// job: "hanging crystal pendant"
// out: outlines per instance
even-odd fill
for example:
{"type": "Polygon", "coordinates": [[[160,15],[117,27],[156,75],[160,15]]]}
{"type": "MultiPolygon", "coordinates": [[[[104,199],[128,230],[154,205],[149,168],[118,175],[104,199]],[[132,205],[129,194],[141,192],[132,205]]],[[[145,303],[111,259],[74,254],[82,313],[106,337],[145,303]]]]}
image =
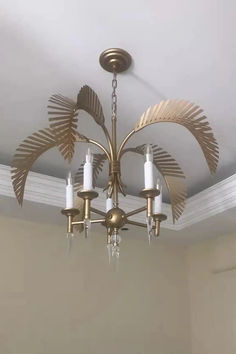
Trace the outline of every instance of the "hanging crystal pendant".
{"type": "Polygon", "coordinates": [[[111,264],[112,258],[112,244],[107,244],[107,248],[108,260],[109,264],[111,264]]]}
{"type": "Polygon", "coordinates": [[[66,236],[67,238],[67,245],[66,250],[66,254],[68,257],[71,251],[72,245],[74,234],[70,232],[68,232],[66,236]]]}
{"type": "Polygon", "coordinates": [[[108,229],[107,232],[108,232],[107,237],[107,248],[109,264],[111,264],[112,268],[116,271],[118,271],[119,265],[120,248],[119,245],[121,241],[121,238],[118,233],[118,231],[113,231],[112,235],[110,229],[108,229]]]}
{"type": "Polygon", "coordinates": [[[112,250],[112,258],[115,259],[119,259],[120,252],[120,248],[119,245],[121,241],[121,237],[119,235],[117,231],[114,231],[113,235],[111,237],[111,241],[112,247],[111,252],[112,250]]]}
{"type": "Polygon", "coordinates": [[[88,238],[90,236],[91,226],[91,220],[89,219],[85,219],[84,221],[85,237],[86,238],[88,238]]]}
{"type": "Polygon", "coordinates": [[[111,236],[111,231],[109,227],[107,230],[107,247],[108,259],[110,265],[111,263],[112,255],[112,251],[111,236]]]}
{"type": "Polygon", "coordinates": [[[146,219],[147,228],[148,236],[148,241],[150,245],[151,239],[151,238],[153,235],[153,229],[152,225],[153,227],[152,223],[153,219],[152,221],[152,216],[147,216],[146,219]]]}

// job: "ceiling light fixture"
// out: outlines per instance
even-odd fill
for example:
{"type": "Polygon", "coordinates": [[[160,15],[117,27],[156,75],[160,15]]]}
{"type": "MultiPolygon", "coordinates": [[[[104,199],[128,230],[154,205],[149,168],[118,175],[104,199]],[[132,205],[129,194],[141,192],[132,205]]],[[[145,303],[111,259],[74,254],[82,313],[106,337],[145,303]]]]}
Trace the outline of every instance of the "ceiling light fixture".
{"type": "Polygon", "coordinates": [[[127,142],[135,134],[144,128],[154,123],[167,122],[180,124],[189,130],[197,140],[205,157],[211,173],[215,172],[218,161],[218,146],[208,122],[203,114],[203,110],[193,103],[183,100],[167,100],[148,108],[143,114],[133,129],[123,140],[118,148],[117,141],[117,96],[116,92],[117,84],[117,74],[127,70],[131,64],[131,56],[122,49],[113,48],[104,51],[100,57],[100,64],[107,71],[113,73],[112,86],[112,111],[111,115],[112,129],[111,135],[107,130],[102,107],[97,95],[91,88],[86,85],[82,87],[75,101],[60,95],[53,95],[49,100],[49,117],[50,127],[39,131],[28,137],[18,148],[13,160],[12,177],[14,191],[21,206],[23,202],[24,190],[27,176],[33,164],[39,156],[51,148],[57,146],[63,157],[70,163],[73,157],[75,143],[90,143],[101,149],[103,153],[93,154],[89,148],[84,162],[76,174],[74,184],[71,172],[68,176],[66,188],[66,207],[62,212],[67,218],[67,236],[72,237],[74,227],[84,227],[86,236],[89,232],[91,224],[98,223],[104,225],[107,230],[107,246],[114,257],[119,257],[119,245],[120,241],[119,232],[126,224],[130,224],[142,227],[147,227],[149,241],[152,235],[159,236],[160,223],[167,218],[162,212],[162,187],[159,179],[154,184],[153,169],[154,165],[164,179],[170,194],[173,218],[173,223],[180,217],[184,209],[186,197],[186,191],[183,172],[172,156],[157,145],[145,144],[132,148],[125,148],[127,142]],[[140,196],[146,199],[146,205],[130,212],[126,212],[119,207],[119,191],[125,196],[124,187],[121,178],[121,172],[120,163],[123,156],[130,152],[145,155],[144,170],[144,180],[145,188],[140,192],[140,196]],[[81,109],[89,113],[97,124],[104,132],[107,146],[80,134],[77,130],[78,113],[81,109]],[[92,208],[91,201],[99,195],[94,189],[95,182],[106,160],[109,162],[109,174],[107,188],[106,212],[92,208]],[[146,210],[146,224],[133,221],[130,217],[146,210]],[[74,205],[74,189],[83,201],[78,209],[74,205]],[[91,212],[98,214],[102,218],[92,219],[91,212]]]}

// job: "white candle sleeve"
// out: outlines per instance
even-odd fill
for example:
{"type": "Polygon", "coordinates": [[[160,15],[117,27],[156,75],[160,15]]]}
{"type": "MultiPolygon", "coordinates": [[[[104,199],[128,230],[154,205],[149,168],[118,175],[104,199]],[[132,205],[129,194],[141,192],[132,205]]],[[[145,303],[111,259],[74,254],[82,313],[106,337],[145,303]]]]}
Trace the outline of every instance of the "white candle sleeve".
{"type": "Polygon", "coordinates": [[[158,188],[158,185],[157,188],[160,190],[160,195],[156,196],[154,200],[154,213],[157,214],[161,214],[162,210],[162,187],[160,187],[158,188]]]}
{"type": "Polygon", "coordinates": [[[93,163],[93,157],[90,151],[90,149],[88,149],[88,153],[86,155],[86,161],[84,165],[83,183],[83,189],[86,190],[92,190],[93,188],[93,166],[92,161],[93,163]]]}
{"type": "Polygon", "coordinates": [[[145,153],[146,160],[144,163],[144,181],[145,189],[152,189],[154,188],[153,169],[153,159],[152,150],[151,146],[147,145],[145,153]]]}
{"type": "Polygon", "coordinates": [[[145,189],[152,189],[154,188],[153,177],[153,163],[150,161],[146,161],[144,164],[144,175],[145,189]]]}
{"type": "Polygon", "coordinates": [[[66,182],[66,208],[69,209],[74,207],[74,195],[73,184],[72,179],[71,172],[69,172],[66,182]]]}
{"type": "Polygon", "coordinates": [[[108,197],[107,196],[106,203],[106,212],[107,212],[113,208],[113,199],[108,197]]]}

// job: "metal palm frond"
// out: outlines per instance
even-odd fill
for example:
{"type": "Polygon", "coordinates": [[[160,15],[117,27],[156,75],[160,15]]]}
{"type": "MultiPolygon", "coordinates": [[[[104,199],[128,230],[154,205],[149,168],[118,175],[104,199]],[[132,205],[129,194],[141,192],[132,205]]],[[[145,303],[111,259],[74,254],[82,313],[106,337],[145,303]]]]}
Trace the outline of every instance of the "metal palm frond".
{"type": "Polygon", "coordinates": [[[12,166],[12,171],[11,169],[13,188],[17,199],[20,205],[24,204],[23,203],[23,199],[26,180],[29,172],[33,164],[39,157],[41,155],[49,149],[59,145],[60,141],[56,137],[52,129],[48,128],[36,132],[24,140],[17,149],[13,159],[12,166]]]}
{"type": "MultiPolygon", "coordinates": [[[[104,164],[107,159],[107,158],[106,154],[102,154],[96,153],[98,154],[93,154],[93,185],[95,186],[99,173],[102,171],[104,164]]],[[[79,168],[75,175],[74,183],[74,187],[75,191],[78,191],[83,189],[83,169],[84,163],[82,163],[79,168]]]]}
{"type": "Polygon", "coordinates": [[[74,153],[74,147],[77,131],[77,125],[78,119],[77,117],[78,113],[76,112],[77,108],[77,103],[70,99],[61,95],[54,95],[48,100],[54,105],[50,105],[47,107],[51,110],[47,113],[54,116],[49,118],[50,126],[53,130],[59,140],[63,140],[63,143],[61,144],[59,149],[63,157],[69,162],[72,160],[74,153]]]}
{"type": "Polygon", "coordinates": [[[99,100],[97,95],[89,86],[85,85],[81,89],[77,97],[77,104],[78,108],[83,110],[90,114],[94,119],[97,124],[101,126],[104,126],[104,120],[105,122],[102,106],[99,100]]]}
{"type": "MultiPolygon", "coordinates": [[[[187,197],[186,187],[184,181],[185,177],[183,171],[175,160],[171,155],[158,146],[151,144],[153,151],[153,163],[157,169],[162,175],[164,179],[168,189],[170,196],[171,204],[172,208],[173,222],[177,221],[183,212],[185,206],[185,202],[187,197]]],[[[144,144],[133,148],[128,148],[123,150],[122,155],[128,152],[133,152],[142,155],[145,153],[146,144],[144,144]]]]}
{"type": "Polygon", "coordinates": [[[198,142],[203,152],[210,170],[213,174],[216,170],[219,156],[218,145],[214,136],[211,128],[204,115],[202,115],[203,110],[194,104],[184,100],[166,100],[159,103],[152,107],[149,107],[147,111],[145,111],[136,125],[134,130],[136,132],[142,129],[151,124],[162,122],[170,122],[179,124],[183,126],[189,130],[194,136],[198,142]]]}

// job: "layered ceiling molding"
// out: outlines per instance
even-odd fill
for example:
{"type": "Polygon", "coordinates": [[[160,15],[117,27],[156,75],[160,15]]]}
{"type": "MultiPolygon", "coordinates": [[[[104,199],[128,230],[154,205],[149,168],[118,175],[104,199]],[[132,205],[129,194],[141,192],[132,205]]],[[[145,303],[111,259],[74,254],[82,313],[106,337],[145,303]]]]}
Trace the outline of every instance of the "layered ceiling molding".
{"type": "MultiPolygon", "coordinates": [[[[182,230],[199,222],[221,213],[230,209],[236,207],[236,174],[197,194],[192,197],[188,198],[185,211],[180,220],[173,225],[172,222],[171,209],[170,205],[164,203],[163,207],[163,211],[168,217],[167,221],[162,223],[162,227],[168,229],[177,231],[182,230]]],[[[57,207],[64,208],[65,204],[65,180],[37,173],[30,172],[26,186],[24,199],[31,202],[40,203],[57,207]]],[[[12,186],[10,173],[11,167],[0,164],[0,196],[11,197],[15,197],[12,186]]],[[[130,196],[126,198],[120,195],[120,207],[128,212],[144,205],[144,200],[138,197],[130,196]]],[[[93,206],[98,209],[105,210],[105,202],[106,196],[102,189],[96,188],[100,196],[93,201],[93,206]]],[[[141,213],[134,216],[133,220],[141,222],[145,221],[145,213],[141,213]]]]}

